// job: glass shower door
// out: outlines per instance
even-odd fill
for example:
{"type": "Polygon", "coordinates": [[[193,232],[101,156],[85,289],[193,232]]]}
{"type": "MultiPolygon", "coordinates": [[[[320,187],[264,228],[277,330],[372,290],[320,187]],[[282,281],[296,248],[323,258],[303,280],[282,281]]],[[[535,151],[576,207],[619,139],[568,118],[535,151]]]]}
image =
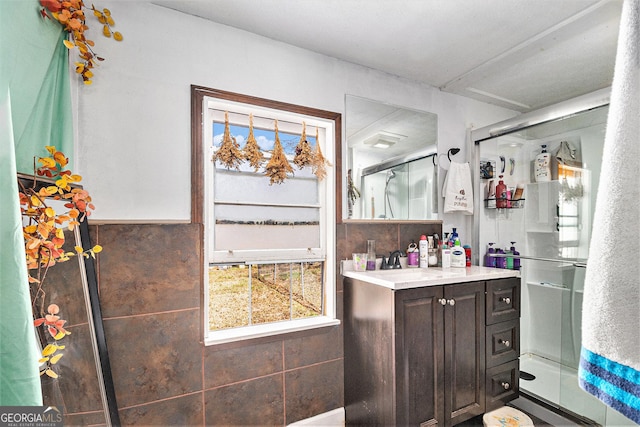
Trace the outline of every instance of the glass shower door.
{"type": "Polygon", "coordinates": [[[560,409],[605,425],[606,406],[579,388],[577,374],[581,342],[581,323],[584,280],[600,167],[608,107],[604,106],[533,126],[517,129],[510,133],[479,141],[478,155],[481,167],[490,164],[495,174],[488,179],[481,175],[479,192],[489,198],[489,188],[496,185],[500,175],[509,189],[524,186],[524,209],[497,209],[487,201],[480,204],[478,237],[479,253],[484,254],[490,242],[495,247],[507,251],[513,241],[522,258],[522,298],[520,380],[521,391],[560,409]],[[547,182],[537,182],[534,175],[535,160],[544,146],[551,155],[552,179],[547,182]]]}

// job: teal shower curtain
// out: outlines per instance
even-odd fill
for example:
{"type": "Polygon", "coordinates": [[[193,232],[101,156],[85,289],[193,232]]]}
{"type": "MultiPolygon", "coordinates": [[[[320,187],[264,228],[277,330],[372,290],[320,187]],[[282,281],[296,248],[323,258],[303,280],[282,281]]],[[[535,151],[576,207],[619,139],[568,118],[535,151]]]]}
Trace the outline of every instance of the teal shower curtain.
{"type": "Polygon", "coordinates": [[[42,405],[41,389],[37,363],[38,355],[33,324],[22,233],[22,228],[17,191],[16,171],[31,174],[34,170],[34,157],[49,155],[44,146],[53,145],[69,157],[73,154],[73,130],[68,62],[68,52],[62,42],[66,35],[59,23],[42,17],[39,12],[42,8],[37,0],[0,0],[0,244],[0,406],[27,406],[42,405]]]}

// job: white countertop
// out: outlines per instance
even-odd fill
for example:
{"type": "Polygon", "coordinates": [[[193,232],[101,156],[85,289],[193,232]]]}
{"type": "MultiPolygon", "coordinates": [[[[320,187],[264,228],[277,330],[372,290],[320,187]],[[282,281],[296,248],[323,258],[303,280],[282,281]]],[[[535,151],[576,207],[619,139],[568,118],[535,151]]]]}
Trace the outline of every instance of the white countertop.
{"type": "Polygon", "coordinates": [[[480,281],[504,278],[516,277],[520,277],[520,271],[514,270],[492,268],[476,266],[461,268],[452,268],[430,267],[426,269],[418,268],[406,268],[390,270],[354,271],[348,268],[352,266],[344,266],[342,274],[343,276],[363,281],[396,290],[428,286],[442,285],[476,281],[480,281]]]}

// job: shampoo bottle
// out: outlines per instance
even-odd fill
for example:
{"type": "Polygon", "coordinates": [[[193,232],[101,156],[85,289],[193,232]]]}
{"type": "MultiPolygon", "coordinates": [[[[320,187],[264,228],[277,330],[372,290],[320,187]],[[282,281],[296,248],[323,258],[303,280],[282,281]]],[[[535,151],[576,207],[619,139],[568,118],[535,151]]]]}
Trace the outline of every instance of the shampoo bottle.
{"type": "MultiPolygon", "coordinates": [[[[516,270],[520,270],[520,258],[514,257],[513,260],[513,269],[516,270]]],[[[515,245],[516,242],[511,242],[512,246],[511,247],[511,251],[514,256],[519,256],[520,254],[516,249],[514,245],[515,245]]]]}
{"type": "Polygon", "coordinates": [[[496,268],[496,258],[490,255],[495,254],[495,250],[493,247],[493,243],[489,243],[488,246],[489,244],[485,258],[485,266],[488,267],[496,268]]]}
{"type": "Polygon", "coordinates": [[[534,176],[536,182],[547,182],[551,180],[551,162],[550,155],[546,149],[547,145],[542,145],[542,152],[536,156],[536,159],[534,165],[534,176]]]}
{"type": "Polygon", "coordinates": [[[451,251],[451,267],[462,268],[466,267],[466,255],[464,249],[461,245],[459,239],[456,239],[455,243],[451,251]]]}
{"type": "Polygon", "coordinates": [[[507,187],[503,180],[503,175],[499,175],[499,182],[496,188],[496,208],[507,208],[507,187]]]}

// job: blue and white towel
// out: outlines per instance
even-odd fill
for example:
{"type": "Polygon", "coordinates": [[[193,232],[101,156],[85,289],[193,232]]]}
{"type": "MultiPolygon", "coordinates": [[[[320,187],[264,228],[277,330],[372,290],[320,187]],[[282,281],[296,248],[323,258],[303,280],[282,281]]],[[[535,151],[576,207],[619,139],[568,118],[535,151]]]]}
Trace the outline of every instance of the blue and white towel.
{"type": "Polygon", "coordinates": [[[594,217],[589,259],[586,272],[582,321],[583,329],[579,381],[581,387],[635,422],[640,424],[640,0],[624,0],[608,120],[605,138],[603,160],[594,217]]]}

